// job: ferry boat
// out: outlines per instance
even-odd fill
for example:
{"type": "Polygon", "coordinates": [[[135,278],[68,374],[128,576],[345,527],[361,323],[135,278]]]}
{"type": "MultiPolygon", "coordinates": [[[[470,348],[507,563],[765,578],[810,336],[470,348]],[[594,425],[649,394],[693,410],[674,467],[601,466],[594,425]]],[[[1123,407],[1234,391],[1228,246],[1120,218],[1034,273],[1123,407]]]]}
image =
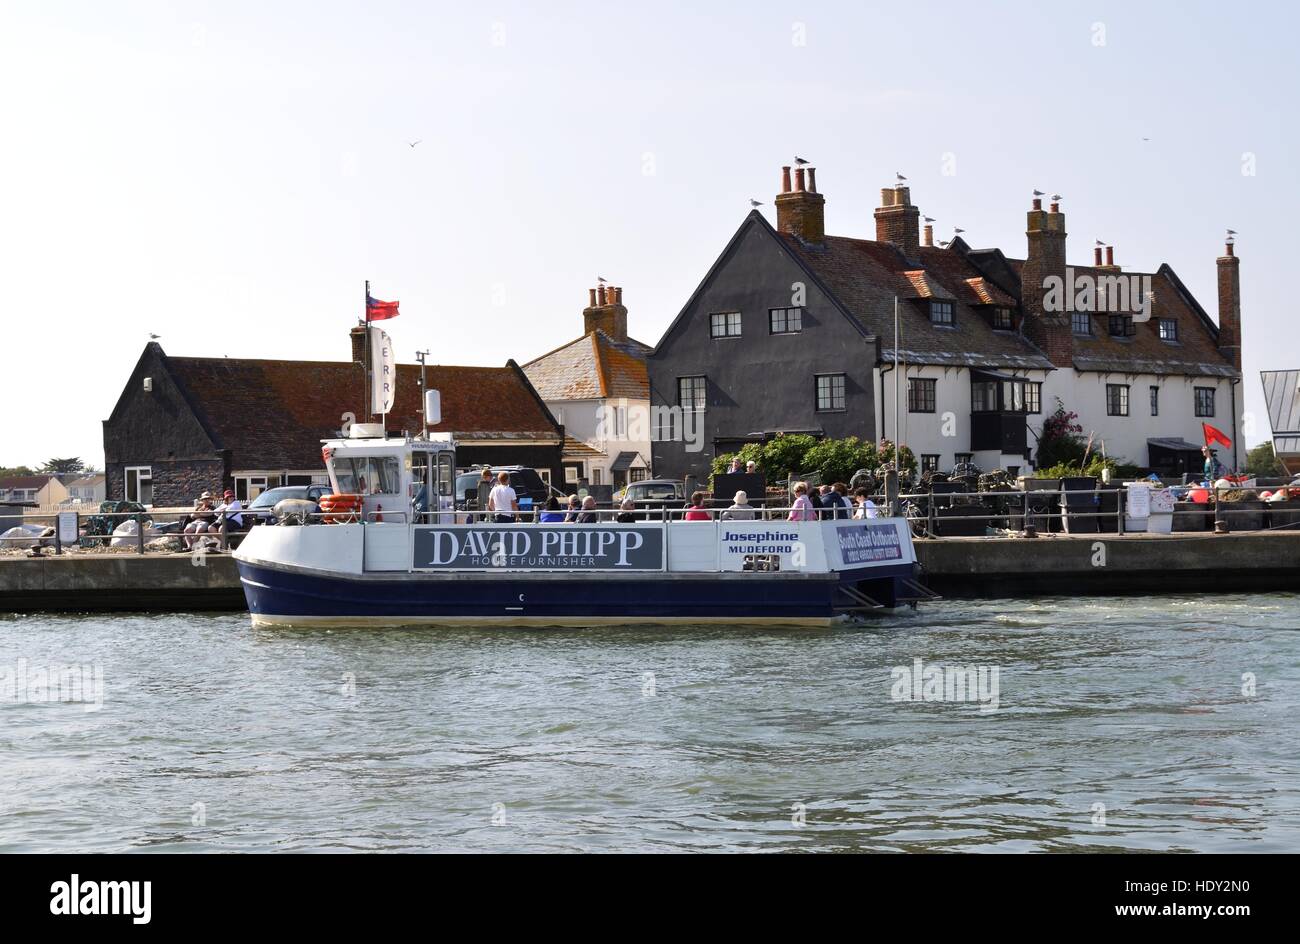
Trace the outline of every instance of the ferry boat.
{"type": "Polygon", "coordinates": [[[347,438],[323,441],[322,453],[335,499],[321,503],[325,513],[294,527],[286,523],[253,527],[234,554],[254,625],[282,626],[449,625],[588,626],[599,624],[734,624],[825,625],[834,620],[933,597],[920,583],[907,519],[788,521],[785,516],[727,521],[715,510],[710,521],[684,521],[666,510],[640,513],[646,519],[627,524],[603,520],[596,524],[470,521],[454,507],[455,442],[447,435],[389,437],[380,424],[354,424],[347,438]]]}

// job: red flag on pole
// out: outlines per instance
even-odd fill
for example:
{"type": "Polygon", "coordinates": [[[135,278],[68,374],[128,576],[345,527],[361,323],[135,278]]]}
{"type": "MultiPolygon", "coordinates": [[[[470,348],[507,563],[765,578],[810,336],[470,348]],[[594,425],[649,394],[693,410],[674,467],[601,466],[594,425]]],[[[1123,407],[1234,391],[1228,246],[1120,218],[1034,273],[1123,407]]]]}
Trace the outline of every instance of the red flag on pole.
{"type": "Polygon", "coordinates": [[[1206,445],[1210,446],[1215,443],[1220,443],[1226,448],[1232,448],[1232,441],[1227,435],[1215,427],[1203,422],[1202,425],[1206,445]]]}
{"type": "Polygon", "coordinates": [[[367,320],[371,321],[386,320],[398,316],[399,312],[399,302],[395,301],[390,302],[377,300],[367,294],[366,300],[367,312],[367,320]]]}

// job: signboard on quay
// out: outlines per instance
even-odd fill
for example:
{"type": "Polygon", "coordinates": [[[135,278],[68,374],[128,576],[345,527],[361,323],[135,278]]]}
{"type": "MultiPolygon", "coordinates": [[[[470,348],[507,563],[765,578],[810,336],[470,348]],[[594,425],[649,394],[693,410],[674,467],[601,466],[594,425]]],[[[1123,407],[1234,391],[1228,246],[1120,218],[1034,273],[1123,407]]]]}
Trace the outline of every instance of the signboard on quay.
{"type": "Polygon", "coordinates": [[[511,570],[538,570],[659,571],[664,569],[664,534],[660,527],[612,526],[565,524],[557,527],[535,526],[482,526],[416,527],[414,535],[413,568],[418,569],[443,570],[481,570],[494,567],[511,570]]]}

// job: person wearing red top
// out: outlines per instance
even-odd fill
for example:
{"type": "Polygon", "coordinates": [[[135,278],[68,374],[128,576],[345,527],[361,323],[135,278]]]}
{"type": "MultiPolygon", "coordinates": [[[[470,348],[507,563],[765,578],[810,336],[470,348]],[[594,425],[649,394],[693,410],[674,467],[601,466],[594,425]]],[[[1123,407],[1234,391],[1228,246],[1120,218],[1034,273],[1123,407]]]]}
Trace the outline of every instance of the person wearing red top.
{"type": "Polygon", "coordinates": [[[706,509],[704,505],[706,497],[704,492],[700,491],[695,491],[691,497],[691,505],[685,513],[685,520],[690,521],[704,521],[711,520],[711,515],[706,509]]]}

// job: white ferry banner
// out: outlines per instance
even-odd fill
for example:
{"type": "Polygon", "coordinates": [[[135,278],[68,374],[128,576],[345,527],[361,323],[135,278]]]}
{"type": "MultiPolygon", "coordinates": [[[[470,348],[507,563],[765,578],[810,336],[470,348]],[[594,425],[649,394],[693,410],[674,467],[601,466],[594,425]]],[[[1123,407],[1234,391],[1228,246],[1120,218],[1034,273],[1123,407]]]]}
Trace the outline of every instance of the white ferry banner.
{"type": "Polygon", "coordinates": [[[855,566],[905,560],[903,542],[897,526],[893,520],[879,523],[859,522],[848,524],[837,524],[835,531],[844,566],[855,566]]]}
{"type": "Polygon", "coordinates": [[[662,528],[623,525],[602,527],[565,524],[556,527],[536,526],[521,527],[497,526],[416,527],[413,544],[413,568],[418,569],[445,570],[481,570],[491,568],[522,570],[565,570],[660,571],[664,569],[664,537],[662,528]]]}

